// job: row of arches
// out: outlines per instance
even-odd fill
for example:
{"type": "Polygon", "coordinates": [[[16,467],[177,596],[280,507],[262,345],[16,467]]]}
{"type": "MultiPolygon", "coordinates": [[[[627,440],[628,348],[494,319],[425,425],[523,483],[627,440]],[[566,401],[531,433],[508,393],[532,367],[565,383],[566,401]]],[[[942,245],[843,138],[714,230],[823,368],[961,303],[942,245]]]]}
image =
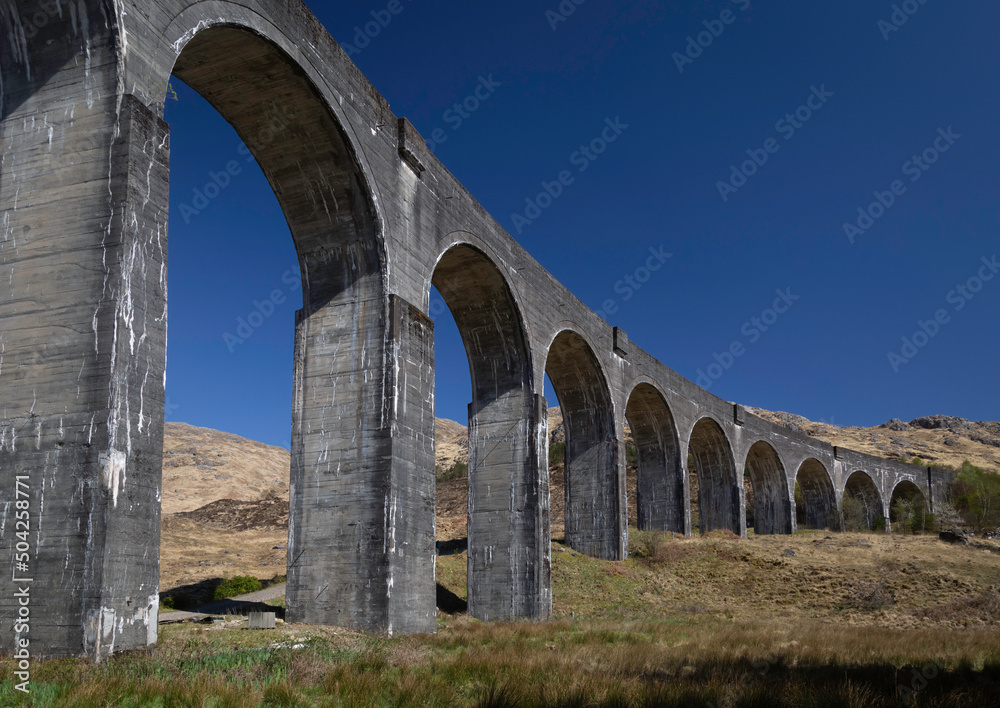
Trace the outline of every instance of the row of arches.
{"type": "MultiPolygon", "coordinates": [[[[376,469],[371,460],[392,453],[352,446],[356,431],[378,428],[373,408],[354,404],[370,395],[367,358],[382,345],[377,314],[391,223],[374,198],[372,177],[361,161],[363,152],[302,67],[262,38],[235,27],[215,27],[195,34],[173,66],[173,74],[200,93],[234,125],[259,163],[286,214],[302,272],[303,308],[299,324],[293,431],[292,518],[299,519],[290,535],[290,603],[304,620],[340,613],[333,598],[350,596],[350,607],[402,604],[427,594],[404,583],[395,591],[394,570],[427,580],[416,554],[354,523],[350,544],[335,538],[316,548],[320,518],[356,518],[355,507],[369,502],[377,515],[379,496],[392,484],[385,465],[376,469]],[[360,343],[358,360],[340,360],[330,353],[344,342],[360,343]],[[219,76],[264,75],[254,93],[219,76]],[[307,589],[323,588],[333,574],[341,585],[308,599],[307,589]],[[327,568],[363,568],[355,579],[327,568]],[[383,581],[387,590],[381,599],[371,589],[383,581]],[[329,455],[330,441],[343,448],[329,455]],[[380,564],[370,558],[397,556],[380,564]],[[296,563],[307,547],[312,555],[296,563]]],[[[740,534],[746,518],[759,533],[791,533],[800,505],[807,523],[833,527],[840,516],[827,469],[815,459],[800,471],[803,505],[795,504],[779,454],[766,442],[755,443],[740,466],[722,424],[708,416],[696,421],[684,442],[666,397],[653,383],[638,383],[621,410],[585,328],[553,326],[543,366],[562,411],[565,430],[565,535],[568,546],[593,557],[615,559],[627,554],[625,446],[620,433],[622,412],[634,439],[637,469],[636,508],[639,528],[683,533],[726,529],[740,534]]],[[[546,615],[549,492],[544,439],[537,438],[545,408],[533,355],[536,349],[506,266],[475,238],[455,233],[444,237],[437,260],[426,264],[423,305],[435,287],[450,311],[464,347],[470,378],[468,486],[468,599],[470,614],[482,618],[546,615]]],[[[422,526],[433,528],[433,495],[417,483],[403,491],[420,490],[407,500],[385,495],[385,527],[396,531],[390,516],[401,503],[432,518],[422,526]]],[[[856,496],[864,502],[864,523],[875,524],[875,504],[869,488],[858,482],[856,496]]],[[[413,461],[413,477],[424,479],[428,460],[413,461]]],[[[397,295],[417,300],[401,286],[397,295]]],[[[334,532],[346,538],[349,523],[334,532]]]]}
{"type": "MultiPolygon", "coordinates": [[[[547,483],[533,478],[532,431],[544,409],[531,400],[536,387],[525,327],[515,297],[503,273],[483,251],[468,243],[452,244],[437,263],[431,280],[453,316],[468,358],[472,390],[469,418],[469,610],[486,618],[511,601],[505,588],[518,585],[507,569],[534,566],[517,562],[518,550],[543,545],[549,517],[535,513],[547,483]],[[497,547],[497,528],[505,529],[506,549],[497,547]]],[[[831,473],[819,459],[810,458],[790,477],[776,448],[762,439],[752,444],[741,466],[722,424],[708,415],[695,422],[684,445],[667,399],[655,385],[643,381],[630,392],[623,413],[631,434],[636,470],[636,517],[639,529],[685,533],[727,530],[741,535],[744,523],[758,534],[790,534],[797,528],[879,530],[887,515],[876,483],[864,470],[849,476],[839,500],[831,473]]],[[[596,353],[580,333],[563,328],[549,344],[544,370],[562,409],[565,432],[565,541],[573,549],[596,558],[616,559],[626,555],[624,445],[618,434],[611,389],[596,353]]],[[[923,495],[913,482],[902,482],[893,489],[892,509],[927,509],[923,495]]],[[[519,613],[531,614],[531,593],[525,593],[519,613]]]]}

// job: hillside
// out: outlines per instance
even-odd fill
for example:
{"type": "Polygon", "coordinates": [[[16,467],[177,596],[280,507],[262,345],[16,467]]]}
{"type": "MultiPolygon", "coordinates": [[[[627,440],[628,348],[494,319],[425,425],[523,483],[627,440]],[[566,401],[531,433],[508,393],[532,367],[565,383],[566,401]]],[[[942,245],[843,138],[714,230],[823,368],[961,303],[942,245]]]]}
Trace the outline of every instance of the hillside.
{"type": "Polygon", "coordinates": [[[918,457],[930,466],[958,468],[965,459],[982,468],[1000,471],[1000,423],[991,421],[973,422],[962,418],[939,415],[921,417],[908,422],[893,419],[877,427],[840,427],[830,424],[813,422],[801,416],[782,412],[772,412],[750,407],[751,412],[774,423],[832,444],[880,457],[908,461],[918,457]]]}
{"type": "Polygon", "coordinates": [[[231,434],[185,424],[169,422],[165,424],[162,493],[162,510],[164,515],[193,510],[220,499],[256,500],[272,491],[287,499],[289,480],[289,452],[282,448],[270,446],[231,434]]]}
{"type": "MultiPolygon", "coordinates": [[[[161,576],[161,587],[166,589],[191,584],[210,578],[244,573],[266,578],[285,573],[289,451],[220,432],[179,423],[168,423],[165,428],[161,576]]],[[[895,420],[877,428],[837,427],[785,413],[754,410],[755,414],[830,443],[885,457],[909,459],[919,455],[927,464],[957,466],[965,459],[985,468],[1000,469],[1000,424],[993,422],[974,423],[957,418],[934,416],[905,423],[895,420]]],[[[457,540],[466,537],[467,480],[460,477],[438,483],[437,530],[438,540],[457,540]]],[[[437,464],[439,473],[467,457],[466,428],[457,422],[437,420],[437,464]]],[[[563,464],[555,464],[551,471],[551,518],[553,539],[562,537],[564,499],[563,464]]],[[[560,410],[549,409],[550,439],[557,443],[565,440],[560,410]]],[[[630,523],[635,524],[635,469],[627,470],[630,523]]]]}

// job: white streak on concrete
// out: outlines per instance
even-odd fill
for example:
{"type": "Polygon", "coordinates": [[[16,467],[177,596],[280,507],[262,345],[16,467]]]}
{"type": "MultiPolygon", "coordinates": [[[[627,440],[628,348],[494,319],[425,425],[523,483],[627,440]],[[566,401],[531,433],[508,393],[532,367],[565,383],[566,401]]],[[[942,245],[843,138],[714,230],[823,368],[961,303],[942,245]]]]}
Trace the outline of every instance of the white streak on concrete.
{"type": "Polygon", "coordinates": [[[99,462],[101,466],[101,480],[103,488],[112,493],[113,508],[117,506],[117,499],[119,487],[124,487],[127,463],[126,453],[116,450],[110,450],[99,455],[99,462]]]}

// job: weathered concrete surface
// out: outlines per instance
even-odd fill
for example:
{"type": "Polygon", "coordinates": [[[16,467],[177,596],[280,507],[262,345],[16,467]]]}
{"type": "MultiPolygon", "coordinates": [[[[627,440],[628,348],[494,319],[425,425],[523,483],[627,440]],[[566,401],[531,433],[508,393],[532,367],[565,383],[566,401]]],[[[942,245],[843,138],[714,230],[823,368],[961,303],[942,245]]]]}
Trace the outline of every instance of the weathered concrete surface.
{"type": "Polygon", "coordinates": [[[288,618],[390,633],[434,630],[433,324],[426,316],[432,282],[443,292],[462,333],[472,372],[469,543],[469,608],[479,618],[546,617],[551,610],[545,374],[549,374],[567,420],[567,541],[576,549],[606,559],[627,554],[624,429],[628,420],[636,434],[640,465],[639,519],[642,527],[691,532],[690,478],[699,480],[699,528],[746,532],[745,472],[756,491],[750,515],[761,532],[788,532],[800,515],[809,525],[835,527],[849,478],[862,471],[876,488],[884,516],[899,484],[914,484],[932,510],[949,485],[949,473],[890,462],[835,448],[765,422],[699,388],[651,357],[563,288],[495,222],[429,151],[413,126],[397,117],[300,1],[83,0],[73,3],[2,0],[0,10],[0,372],[0,549],[12,572],[0,575],[0,650],[10,650],[17,636],[18,543],[26,544],[32,655],[105,655],[155,642],[166,307],[166,264],[169,129],[161,120],[165,89],[173,73],[205,96],[236,129],[262,167],[286,215],[303,275],[303,305],[296,324],[288,588],[288,618]],[[17,475],[26,477],[28,509],[17,509],[17,475]],[[31,531],[19,540],[16,512],[27,511],[31,531]],[[796,478],[802,483],[806,509],[793,504],[796,478]]]}

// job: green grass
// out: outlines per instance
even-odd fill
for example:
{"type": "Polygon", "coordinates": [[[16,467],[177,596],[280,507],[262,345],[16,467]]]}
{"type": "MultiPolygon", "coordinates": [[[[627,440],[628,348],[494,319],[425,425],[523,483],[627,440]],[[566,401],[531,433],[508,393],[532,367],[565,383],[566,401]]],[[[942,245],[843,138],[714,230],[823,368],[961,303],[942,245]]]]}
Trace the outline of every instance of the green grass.
{"type": "Polygon", "coordinates": [[[252,593],[259,591],[263,586],[260,580],[255,577],[249,576],[234,576],[236,577],[224,579],[215,589],[213,599],[217,601],[252,593]]]}

